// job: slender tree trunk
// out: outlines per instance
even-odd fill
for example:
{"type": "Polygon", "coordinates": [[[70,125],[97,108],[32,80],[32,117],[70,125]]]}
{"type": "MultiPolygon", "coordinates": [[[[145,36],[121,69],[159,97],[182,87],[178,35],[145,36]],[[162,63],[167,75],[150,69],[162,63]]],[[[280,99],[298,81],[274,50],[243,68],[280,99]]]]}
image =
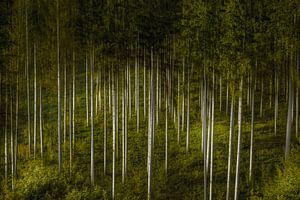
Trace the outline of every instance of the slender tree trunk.
{"type": "Polygon", "coordinates": [[[207,82],[206,81],[206,77],[204,77],[204,84],[203,101],[203,119],[202,124],[203,132],[202,130],[203,135],[202,139],[203,145],[203,170],[204,188],[204,198],[202,199],[206,200],[207,198],[207,171],[206,164],[207,160],[206,151],[206,114],[207,116],[206,108],[207,110],[206,106],[207,90],[207,85],[206,87],[207,82]]]}
{"type": "Polygon", "coordinates": [[[276,73],[279,73],[275,71],[275,106],[274,121],[274,133],[276,136],[277,132],[277,127],[278,111],[278,93],[279,85],[278,78],[278,74],[276,73]]]}
{"type": "Polygon", "coordinates": [[[72,96],[73,94],[72,101],[72,135],[73,139],[72,137],[73,143],[72,143],[73,145],[73,152],[74,154],[75,142],[75,114],[76,98],[76,85],[75,80],[76,82],[75,71],[75,52],[73,52],[73,70],[72,68],[73,74],[73,89],[72,96]]]}
{"type": "Polygon", "coordinates": [[[230,184],[231,166],[232,148],[232,140],[234,129],[234,95],[232,95],[231,100],[230,120],[229,138],[229,142],[228,147],[229,145],[228,158],[228,163],[227,180],[227,185],[226,196],[226,200],[229,200],[230,190],[230,184]]]}
{"type": "Polygon", "coordinates": [[[5,137],[4,135],[5,145],[4,149],[5,155],[5,159],[4,157],[5,163],[5,183],[7,187],[8,170],[8,134],[7,136],[8,130],[8,88],[6,88],[5,101],[5,137]]]}
{"type": "Polygon", "coordinates": [[[185,85],[185,61],[183,57],[183,80],[182,84],[183,82],[182,97],[182,131],[184,131],[184,127],[185,111],[185,89],[184,91],[185,85]]]}
{"type": "Polygon", "coordinates": [[[261,84],[261,91],[260,106],[260,115],[261,119],[263,115],[263,94],[264,90],[263,92],[264,88],[263,80],[260,81],[262,81],[261,84]]]}
{"type": "Polygon", "coordinates": [[[146,57],[145,53],[146,55],[145,49],[144,47],[144,80],[143,78],[144,84],[144,88],[143,86],[144,92],[144,117],[146,120],[146,106],[147,108],[146,103],[146,57]]]}
{"type": "Polygon", "coordinates": [[[72,121],[73,121],[72,116],[72,84],[70,80],[69,87],[69,170],[70,176],[71,178],[72,170],[72,131],[73,133],[72,124],[73,126],[72,121]]]}
{"type": "Polygon", "coordinates": [[[236,200],[238,199],[239,181],[240,163],[240,152],[241,148],[242,130],[242,98],[243,84],[243,80],[241,77],[239,92],[240,92],[239,97],[238,115],[238,135],[237,152],[236,168],[235,185],[234,196],[234,200],[236,200]]]}
{"type": "Polygon", "coordinates": [[[65,55],[64,70],[64,98],[63,96],[64,100],[64,114],[63,131],[63,141],[64,153],[65,155],[66,141],[67,124],[67,55],[65,55]]]}
{"type": "Polygon", "coordinates": [[[34,160],[36,156],[37,146],[37,80],[36,75],[37,77],[36,66],[36,44],[34,44],[34,160]]]}
{"type": "Polygon", "coordinates": [[[180,74],[178,69],[178,81],[177,88],[178,86],[177,91],[178,89],[177,96],[178,96],[177,101],[177,141],[179,145],[180,139],[180,74]]]}
{"type": "Polygon", "coordinates": [[[15,113],[15,143],[14,147],[15,152],[14,157],[14,170],[15,176],[17,179],[17,168],[18,152],[18,121],[19,105],[19,75],[18,68],[18,64],[17,62],[17,67],[16,84],[16,91],[15,113]]]}
{"type": "Polygon", "coordinates": [[[91,185],[94,186],[94,96],[93,81],[94,63],[94,59],[93,61],[94,56],[94,52],[92,52],[91,59],[91,64],[90,62],[91,69],[90,84],[91,82],[90,89],[91,111],[91,120],[90,118],[91,124],[91,185]]]}
{"type": "Polygon", "coordinates": [[[59,0],[57,0],[57,7],[56,12],[57,18],[57,50],[57,82],[58,88],[57,86],[58,94],[58,129],[57,127],[58,135],[58,170],[60,174],[62,170],[62,163],[61,146],[61,107],[60,90],[60,59],[59,61],[60,54],[59,49],[60,51],[59,36],[59,0]]]}
{"type": "Polygon", "coordinates": [[[292,120],[292,107],[293,99],[292,101],[293,95],[293,83],[292,72],[292,68],[293,67],[289,66],[290,70],[289,81],[289,98],[288,107],[287,122],[286,135],[285,152],[285,159],[287,159],[289,154],[290,148],[291,138],[292,120]]]}
{"type": "Polygon", "coordinates": [[[88,90],[88,59],[86,54],[86,65],[85,63],[86,67],[86,79],[85,77],[86,81],[86,126],[90,125],[89,124],[89,102],[88,95],[89,97],[88,90]]]}
{"type": "MultiPolygon", "coordinates": [[[[211,135],[210,153],[210,192],[209,199],[212,200],[213,196],[213,184],[212,186],[213,178],[213,159],[214,141],[214,88],[215,84],[214,71],[213,73],[213,84],[212,93],[211,112],[211,132],[210,137],[211,135]]],[[[220,90],[220,101],[221,99],[221,88],[220,90]]],[[[220,82],[220,88],[222,87],[221,83],[221,79],[220,82]]],[[[221,110],[221,103],[220,105],[220,112],[221,110]]]]}
{"type": "Polygon", "coordinates": [[[152,150],[153,144],[152,146],[153,138],[152,140],[153,134],[153,129],[152,131],[153,125],[153,115],[154,98],[153,100],[154,94],[153,95],[154,89],[154,76],[153,57],[153,51],[151,47],[151,81],[150,92],[151,90],[150,101],[151,107],[150,111],[148,135],[148,149],[147,158],[148,184],[148,188],[147,199],[150,200],[152,196],[151,194],[152,192],[151,188],[152,182],[152,150]]]}
{"type": "Polygon", "coordinates": [[[207,142],[206,157],[207,161],[206,162],[206,169],[209,173],[208,169],[209,171],[209,167],[210,151],[210,145],[211,141],[210,143],[211,135],[211,110],[212,106],[211,102],[212,104],[211,97],[212,93],[210,90],[208,93],[209,98],[208,96],[208,123],[207,138],[207,142]]]}
{"type": "Polygon", "coordinates": [[[187,91],[188,89],[187,94],[187,128],[186,143],[186,153],[188,153],[189,149],[189,145],[190,129],[190,79],[189,68],[187,71],[188,75],[187,76],[188,80],[187,80],[188,82],[187,91]]]}
{"type": "Polygon", "coordinates": [[[166,119],[165,124],[165,176],[167,177],[168,161],[168,104],[166,100],[165,104],[166,108],[165,106],[165,121],[166,119]]]}
{"type": "Polygon", "coordinates": [[[253,157],[253,147],[254,131],[254,114],[255,114],[254,110],[255,98],[254,100],[255,96],[255,92],[254,88],[252,88],[251,95],[251,100],[252,98],[251,103],[251,131],[250,148],[250,158],[249,175],[249,179],[251,182],[252,174],[253,157]]]}
{"type": "Polygon", "coordinates": [[[113,148],[112,171],[112,199],[116,198],[115,197],[115,173],[116,157],[115,153],[116,155],[115,149],[116,151],[116,102],[115,79],[114,75],[113,73],[112,80],[112,93],[113,115],[113,139],[112,143],[113,145],[112,150],[113,148]]]}
{"type": "Polygon", "coordinates": [[[229,87],[228,82],[229,82],[228,78],[228,74],[227,75],[226,91],[226,115],[227,117],[228,110],[228,106],[229,92],[229,87]]]}
{"type": "Polygon", "coordinates": [[[42,109],[42,104],[43,106],[42,101],[42,78],[40,74],[40,79],[39,96],[40,101],[39,110],[39,123],[40,127],[38,128],[40,128],[39,133],[40,131],[40,145],[41,159],[43,162],[44,158],[44,148],[43,131],[43,126],[42,109]]]}
{"type": "Polygon", "coordinates": [[[30,108],[30,93],[29,70],[29,62],[28,45],[28,18],[27,7],[27,3],[24,4],[26,4],[26,8],[25,10],[26,14],[25,19],[26,17],[25,27],[26,25],[26,78],[27,96],[27,119],[28,143],[28,152],[30,158],[31,152],[31,125],[30,108]]]}
{"type": "Polygon", "coordinates": [[[125,179],[125,75],[123,75],[122,78],[123,89],[122,90],[122,98],[121,96],[122,100],[122,182],[124,185],[125,179]]]}
{"type": "Polygon", "coordinates": [[[106,116],[107,112],[106,108],[107,110],[106,106],[107,108],[106,103],[106,81],[104,81],[104,97],[103,102],[104,100],[103,104],[104,102],[104,124],[103,122],[104,130],[104,139],[103,143],[104,143],[103,145],[104,149],[103,156],[104,162],[103,160],[104,168],[104,174],[106,174],[106,147],[107,141],[106,143],[107,137],[106,122],[106,116]]]}
{"type": "Polygon", "coordinates": [[[10,126],[11,142],[10,140],[11,144],[11,171],[12,177],[11,175],[12,179],[11,177],[12,185],[12,191],[14,191],[15,186],[14,181],[15,177],[14,174],[15,176],[14,169],[15,169],[14,164],[15,163],[14,160],[14,145],[13,128],[13,104],[12,89],[11,87],[12,83],[12,79],[11,77],[10,90],[10,126]]]}

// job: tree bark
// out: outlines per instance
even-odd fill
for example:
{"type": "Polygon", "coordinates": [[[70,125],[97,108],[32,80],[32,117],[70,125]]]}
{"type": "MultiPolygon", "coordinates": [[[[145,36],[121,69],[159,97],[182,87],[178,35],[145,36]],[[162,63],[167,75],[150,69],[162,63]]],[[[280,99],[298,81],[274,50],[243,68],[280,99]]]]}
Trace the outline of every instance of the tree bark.
{"type": "Polygon", "coordinates": [[[231,166],[232,148],[232,140],[234,129],[234,96],[232,93],[231,100],[231,104],[230,117],[230,121],[229,138],[229,142],[228,147],[229,145],[228,158],[228,163],[227,180],[227,185],[226,196],[226,200],[229,200],[230,192],[230,184],[231,166]]]}
{"type": "Polygon", "coordinates": [[[240,92],[239,97],[238,115],[238,135],[237,152],[236,168],[235,185],[234,196],[234,200],[236,200],[238,199],[239,181],[240,163],[240,156],[242,131],[242,98],[243,84],[243,80],[241,77],[239,92],[240,92]]]}

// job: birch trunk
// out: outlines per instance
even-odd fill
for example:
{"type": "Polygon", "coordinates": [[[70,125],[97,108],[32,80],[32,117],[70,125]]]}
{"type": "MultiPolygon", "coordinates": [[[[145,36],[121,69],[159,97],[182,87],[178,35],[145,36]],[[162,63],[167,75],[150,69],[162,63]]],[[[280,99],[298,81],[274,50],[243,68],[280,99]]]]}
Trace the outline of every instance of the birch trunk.
{"type": "Polygon", "coordinates": [[[226,196],[226,200],[229,200],[230,192],[230,184],[231,166],[232,148],[232,140],[234,129],[234,95],[232,95],[231,98],[231,104],[230,117],[230,121],[229,138],[229,142],[228,147],[229,145],[228,158],[228,162],[227,179],[227,185],[226,196]]]}
{"type": "Polygon", "coordinates": [[[238,114],[238,136],[237,151],[236,168],[235,185],[234,196],[234,200],[236,200],[238,199],[239,181],[240,163],[240,156],[242,131],[242,98],[243,84],[243,80],[241,77],[239,92],[240,92],[239,97],[238,114]]]}

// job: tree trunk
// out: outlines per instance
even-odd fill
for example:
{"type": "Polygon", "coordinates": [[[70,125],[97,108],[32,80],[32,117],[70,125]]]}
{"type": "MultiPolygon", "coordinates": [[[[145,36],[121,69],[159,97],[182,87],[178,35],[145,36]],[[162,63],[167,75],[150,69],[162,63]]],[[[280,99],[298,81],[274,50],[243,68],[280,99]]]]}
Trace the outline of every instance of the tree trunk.
{"type": "Polygon", "coordinates": [[[207,172],[206,163],[207,160],[206,155],[206,114],[207,116],[206,107],[207,90],[206,81],[206,77],[204,77],[204,84],[203,101],[203,119],[202,124],[203,132],[202,130],[203,135],[202,139],[203,145],[203,170],[204,188],[204,200],[208,199],[207,198],[207,177],[206,170],[207,172]]]}
{"type": "Polygon", "coordinates": [[[7,184],[8,172],[8,134],[7,136],[8,130],[8,88],[6,88],[5,101],[5,137],[4,135],[5,145],[4,149],[5,155],[5,159],[4,157],[5,163],[5,184],[7,184]]]}
{"type": "Polygon", "coordinates": [[[73,144],[72,142],[73,146],[73,152],[74,154],[75,140],[75,113],[76,95],[75,96],[76,92],[76,85],[75,80],[76,82],[75,71],[75,54],[73,51],[73,70],[72,68],[73,74],[73,89],[72,96],[73,94],[72,101],[73,99],[72,104],[72,134],[73,144]]]}
{"type": "Polygon", "coordinates": [[[234,200],[236,200],[238,199],[239,181],[240,163],[240,156],[242,131],[242,98],[243,84],[243,80],[241,77],[239,92],[240,92],[239,97],[238,115],[238,135],[237,152],[236,168],[235,185],[234,196],[234,200]]]}
{"type": "Polygon", "coordinates": [[[260,106],[260,115],[261,119],[263,115],[263,94],[264,90],[263,92],[264,88],[263,80],[260,81],[262,81],[261,84],[261,91],[260,106]]]}
{"type": "Polygon", "coordinates": [[[88,59],[86,54],[86,64],[85,62],[86,70],[86,79],[85,77],[86,81],[86,126],[90,125],[89,124],[89,102],[88,95],[89,97],[88,90],[88,59]]]}
{"type": "Polygon", "coordinates": [[[91,64],[90,62],[91,69],[90,84],[91,82],[90,89],[91,111],[91,120],[90,118],[91,124],[91,185],[94,186],[94,96],[93,81],[94,63],[94,52],[92,52],[91,59],[91,64]]]}
{"type": "Polygon", "coordinates": [[[183,57],[183,75],[182,73],[183,77],[183,81],[182,84],[183,82],[182,97],[182,131],[184,131],[184,126],[185,110],[185,89],[184,91],[185,85],[185,78],[184,80],[185,76],[185,62],[183,57]]]}
{"type": "Polygon", "coordinates": [[[293,99],[292,101],[293,95],[293,85],[292,70],[292,66],[289,66],[290,73],[289,78],[289,98],[288,107],[287,122],[286,135],[285,152],[285,159],[287,159],[289,154],[290,148],[291,138],[292,120],[292,107],[293,99]]]}
{"type": "Polygon", "coordinates": [[[186,153],[188,153],[189,149],[189,145],[190,129],[190,79],[189,68],[187,71],[188,75],[187,76],[188,80],[186,81],[188,81],[187,94],[187,128],[186,143],[186,153]]]}
{"type": "Polygon", "coordinates": [[[255,92],[254,88],[252,88],[251,95],[251,131],[250,148],[250,158],[249,175],[249,179],[251,182],[252,174],[253,152],[253,147],[254,131],[254,113],[255,115],[254,111],[255,97],[255,92]]]}
{"type": "Polygon", "coordinates": [[[103,145],[104,149],[103,156],[104,162],[103,160],[104,168],[104,176],[106,173],[106,147],[107,141],[106,143],[107,137],[106,122],[107,121],[106,118],[107,110],[106,106],[107,108],[106,103],[106,81],[104,81],[104,100],[103,98],[104,103],[103,101],[104,107],[104,124],[103,122],[104,130],[104,138],[103,143],[104,143],[103,145]]]}
{"type": "Polygon", "coordinates": [[[151,81],[150,92],[151,90],[150,101],[151,107],[150,111],[149,120],[148,139],[148,147],[147,160],[148,184],[147,182],[148,186],[147,199],[149,200],[151,199],[151,195],[152,175],[152,146],[153,138],[152,140],[153,134],[153,129],[152,131],[153,125],[153,119],[154,113],[153,115],[154,97],[154,76],[153,57],[153,51],[151,47],[151,81]]]}
{"type": "Polygon", "coordinates": [[[25,10],[26,14],[25,19],[26,17],[25,27],[26,25],[26,79],[27,97],[27,119],[28,143],[28,152],[30,158],[31,152],[31,125],[30,108],[30,93],[29,70],[29,62],[28,45],[28,21],[27,4],[25,10]]]}
{"type": "Polygon", "coordinates": [[[232,140],[234,129],[234,96],[232,93],[231,100],[231,104],[230,117],[230,121],[229,138],[229,142],[228,147],[229,145],[228,158],[228,163],[227,180],[227,185],[226,196],[226,200],[229,200],[230,190],[230,184],[231,166],[232,148],[232,140]]]}
{"type": "Polygon", "coordinates": [[[112,96],[113,114],[113,133],[113,137],[112,146],[113,151],[112,166],[112,199],[116,198],[115,197],[115,176],[116,154],[115,156],[116,152],[115,153],[116,149],[116,101],[115,80],[114,73],[112,76],[112,96]]]}
{"type": "Polygon", "coordinates": [[[64,153],[65,155],[66,141],[66,135],[67,129],[66,131],[67,125],[67,55],[65,55],[64,70],[64,106],[63,104],[64,108],[64,120],[63,124],[64,122],[63,129],[63,143],[64,153]]]}
{"type": "Polygon", "coordinates": [[[72,131],[73,133],[72,124],[73,126],[72,121],[73,121],[72,116],[72,84],[70,80],[69,87],[69,170],[70,176],[71,178],[72,168],[72,131]]]}
{"type": "Polygon", "coordinates": [[[59,36],[59,0],[57,0],[57,6],[56,10],[57,20],[57,81],[58,99],[58,129],[57,127],[58,135],[58,170],[60,174],[62,170],[62,163],[61,146],[61,107],[60,90],[60,59],[59,61],[60,54],[59,49],[60,51],[59,36]]]}
{"type": "Polygon", "coordinates": [[[36,75],[37,77],[36,66],[36,44],[34,44],[34,160],[36,156],[37,146],[37,79],[36,75]]]}
{"type": "Polygon", "coordinates": [[[167,177],[168,161],[168,104],[166,99],[165,104],[165,121],[166,119],[165,124],[165,176],[167,177]]]}
{"type": "Polygon", "coordinates": [[[44,149],[43,132],[43,125],[42,120],[43,122],[42,113],[42,78],[40,74],[40,79],[39,96],[40,101],[39,110],[39,122],[40,128],[39,126],[40,130],[40,145],[41,159],[43,162],[44,158],[44,149]]]}
{"type": "MultiPolygon", "coordinates": [[[[213,83],[212,94],[211,111],[211,132],[210,137],[211,135],[210,153],[210,192],[209,199],[212,200],[213,196],[212,197],[213,184],[212,186],[213,178],[213,159],[214,141],[214,88],[215,84],[214,71],[213,74],[213,83]]],[[[220,101],[221,99],[221,88],[220,90],[220,101]]],[[[221,83],[221,79],[220,82],[220,88],[222,87],[221,83]]],[[[221,103],[220,105],[220,112],[221,110],[221,103]]]]}

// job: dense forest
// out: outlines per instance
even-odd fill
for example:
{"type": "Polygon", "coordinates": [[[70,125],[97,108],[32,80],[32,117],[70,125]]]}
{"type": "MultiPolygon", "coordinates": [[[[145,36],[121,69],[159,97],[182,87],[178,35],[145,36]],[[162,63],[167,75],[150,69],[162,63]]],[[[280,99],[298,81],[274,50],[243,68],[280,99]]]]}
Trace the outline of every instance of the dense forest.
{"type": "Polygon", "coordinates": [[[0,186],[0,199],[189,199],[300,199],[300,136],[299,132],[300,46],[300,0],[107,0],[1,0],[0,5],[0,186]]]}

